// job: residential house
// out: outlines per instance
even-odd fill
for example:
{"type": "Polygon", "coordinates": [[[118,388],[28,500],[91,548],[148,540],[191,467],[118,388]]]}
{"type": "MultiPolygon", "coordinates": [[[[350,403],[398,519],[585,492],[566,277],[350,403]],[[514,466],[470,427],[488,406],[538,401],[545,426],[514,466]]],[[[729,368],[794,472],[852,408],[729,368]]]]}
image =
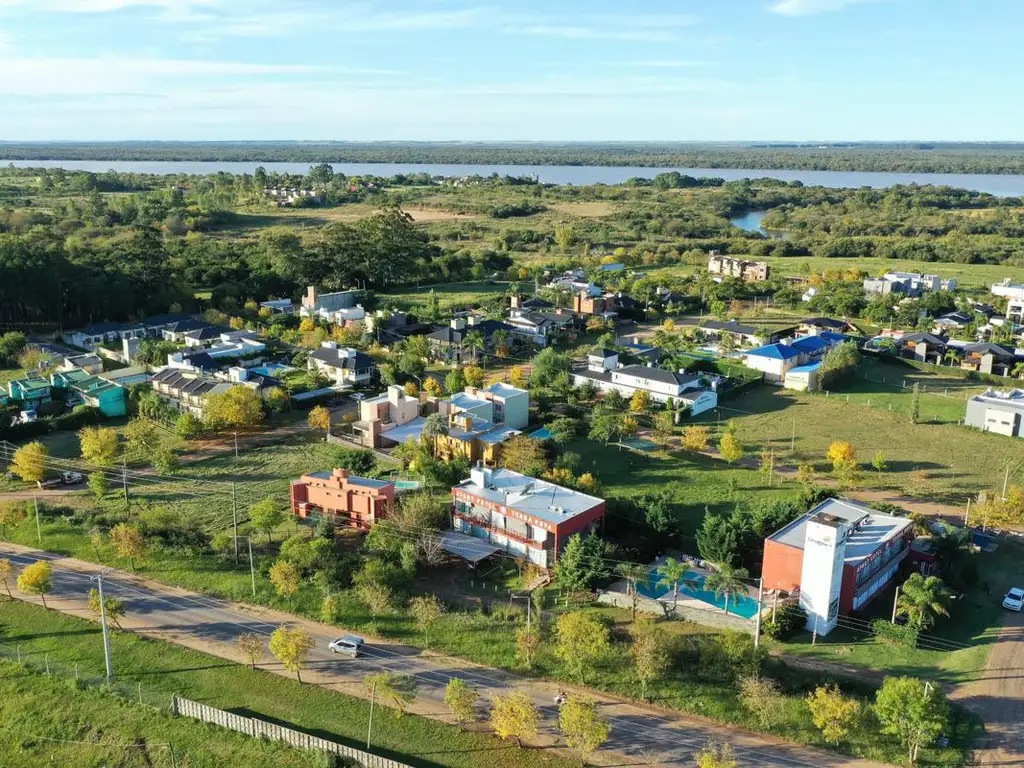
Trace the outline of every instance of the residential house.
{"type": "Polygon", "coordinates": [[[153,392],[180,413],[191,413],[202,420],[204,414],[205,404],[207,396],[225,393],[239,384],[220,380],[190,371],[167,367],[158,371],[152,377],[153,392]]]}
{"type": "Polygon", "coordinates": [[[500,331],[508,335],[510,341],[515,329],[509,324],[501,321],[485,319],[473,314],[463,317],[455,317],[450,320],[448,325],[427,334],[426,339],[434,357],[450,363],[460,363],[474,360],[486,352],[494,349],[494,334],[500,331]],[[466,340],[473,333],[479,333],[484,339],[484,348],[475,350],[467,345],[466,340]]]}
{"type": "Polygon", "coordinates": [[[586,291],[581,291],[573,297],[573,311],[580,314],[601,316],[606,319],[614,319],[617,315],[617,306],[615,293],[607,293],[597,297],[593,297],[586,291]]]}
{"type": "Polygon", "coordinates": [[[296,310],[295,304],[291,299],[285,298],[279,299],[271,299],[260,303],[259,307],[268,309],[272,315],[283,314],[293,314],[296,310]]]}
{"type": "Polygon", "coordinates": [[[909,555],[914,535],[912,520],[878,512],[864,504],[847,499],[833,498],[825,501],[774,533],[765,541],[762,566],[763,586],[767,589],[799,593],[800,604],[808,614],[807,629],[825,636],[838,624],[838,616],[862,609],[893,580],[903,562],[909,555]]]}
{"type": "Polygon", "coordinates": [[[747,367],[760,371],[764,374],[764,380],[770,383],[784,385],[787,373],[805,362],[803,356],[799,350],[782,343],[774,343],[749,350],[744,353],[744,363],[747,367]]]}
{"type": "Polygon", "coordinates": [[[527,299],[518,294],[510,297],[510,309],[539,310],[546,310],[554,307],[555,305],[545,299],[535,296],[527,299]]]}
{"type": "Polygon", "coordinates": [[[618,337],[617,344],[621,346],[629,357],[636,359],[645,364],[657,365],[664,353],[663,350],[657,347],[643,342],[638,336],[632,337],[618,337]]]}
{"type": "Polygon", "coordinates": [[[204,320],[190,317],[182,320],[170,323],[161,329],[160,336],[163,340],[175,343],[185,343],[190,346],[200,346],[205,340],[204,336],[214,338],[228,329],[214,325],[204,320]]]}
{"type": "Polygon", "coordinates": [[[34,377],[11,380],[8,384],[8,400],[15,403],[23,410],[35,410],[41,406],[52,402],[52,386],[50,381],[44,378],[34,377]]]}
{"type": "Polygon", "coordinates": [[[599,527],[605,516],[605,503],[602,499],[505,469],[493,469],[478,465],[472,469],[469,478],[452,488],[453,506],[453,526],[456,530],[488,542],[494,547],[514,556],[521,557],[542,568],[552,568],[571,535],[585,535],[599,527]]]}
{"type": "Polygon", "coordinates": [[[67,343],[73,346],[93,351],[99,346],[120,341],[125,338],[145,338],[147,334],[147,327],[141,323],[108,323],[95,323],[78,330],[71,331],[63,334],[62,339],[67,343]]]}
{"type": "Polygon", "coordinates": [[[974,313],[962,312],[957,311],[941,315],[933,321],[933,329],[940,333],[948,333],[954,330],[959,330],[964,328],[971,324],[977,322],[974,313]]]}
{"type": "Polygon", "coordinates": [[[928,333],[909,333],[901,336],[898,340],[901,356],[928,363],[941,364],[948,347],[948,340],[944,337],[928,333]]]}
{"type": "Polygon", "coordinates": [[[1000,376],[1009,376],[1015,366],[1015,353],[1013,349],[989,342],[969,343],[962,347],[963,357],[960,363],[962,369],[1000,376]]]}
{"type": "Polygon", "coordinates": [[[742,324],[735,320],[730,320],[725,322],[713,320],[702,320],[698,328],[708,335],[718,338],[726,335],[731,336],[736,344],[742,346],[757,346],[771,343],[792,331],[794,329],[778,329],[773,331],[763,328],[759,329],[749,325],[742,324]]]}
{"type": "Polygon", "coordinates": [[[638,391],[645,391],[653,402],[679,404],[687,395],[695,395],[686,402],[695,406],[694,415],[717,406],[717,393],[714,386],[710,387],[705,386],[705,377],[697,374],[677,373],[652,366],[636,365],[619,366],[618,354],[611,350],[601,349],[590,352],[585,367],[577,366],[571,373],[572,382],[576,387],[589,383],[602,392],[617,391],[625,397],[630,398],[638,391]],[[696,393],[709,392],[708,396],[697,398],[696,393]]]}
{"type": "Polygon", "coordinates": [[[65,392],[66,403],[70,406],[82,404],[97,408],[107,418],[127,415],[127,395],[125,387],[102,377],[93,375],[82,369],[75,369],[64,371],[57,371],[51,375],[51,385],[53,389],[65,392]]]}
{"type": "Polygon", "coordinates": [[[822,332],[828,332],[844,334],[851,333],[856,333],[857,329],[850,323],[844,320],[837,320],[826,317],[808,317],[801,321],[797,329],[799,333],[806,335],[815,335],[822,332]]]}
{"type": "Polygon", "coordinates": [[[1006,319],[1013,322],[1018,325],[1024,324],[1024,299],[1013,298],[1009,298],[1007,302],[1007,306],[1005,315],[1006,319]]]}
{"type": "Polygon", "coordinates": [[[1012,283],[1011,278],[1007,278],[1001,283],[992,285],[990,291],[994,295],[1022,301],[1024,301],[1024,283],[1012,283]]]}
{"type": "Polygon", "coordinates": [[[103,361],[98,355],[91,353],[65,357],[60,369],[64,371],[77,370],[82,370],[91,375],[95,375],[103,372],[103,361]]]}
{"type": "Polygon", "coordinates": [[[967,402],[964,424],[981,430],[1013,437],[1024,437],[1022,430],[1022,421],[1024,421],[1024,389],[998,390],[991,388],[970,398],[967,402]]]}
{"type": "Polygon", "coordinates": [[[420,402],[418,397],[407,395],[403,387],[397,384],[389,386],[386,392],[372,398],[363,399],[359,404],[359,420],[353,424],[353,430],[360,435],[361,442],[368,447],[376,448],[406,443],[409,438],[418,440],[422,432],[424,419],[420,415],[420,402]]]}
{"type": "Polygon", "coordinates": [[[325,375],[337,385],[344,387],[359,387],[369,385],[373,379],[376,371],[376,364],[372,357],[355,349],[338,346],[337,342],[324,340],[319,348],[310,353],[308,360],[308,367],[325,375]]]}
{"type": "Polygon", "coordinates": [[[512,309],[505,321],[513,337],[542,347],[561,341],[570,341],[576,337],[577,323],[576,317],[569,312],[558,309],[552,312],[512,309]]]}
{"type": "Polygon", "coordinates": [[[290,496],[292,513],[298,517],[328,519],[337,527],[345,527],[369,530],[378,521],[387,516],[395,501],[395,483],[350,475],[347,469],[337,468],[329,472],[325,471],[308,473],[291,483],[290,496]]]}
{"type": "Polygon", "coordinates": [[[929,291],[951,291],[956,289],[956,280],[952,278],[948,279],[941,279],[938,275],[901,272],[888,272],[878,278],[868,278],[863,281],[863,287],[866,294],[871,295],[882,295],[897,294],[913,298],[919,297],[929,291]]]}
{"type": "Polygon", "coordinates": [[[819,375],[821,364],[820,360],[812,363],[796,366],[786,371],[783,384],[785,388],[797,391],[815,391],[818,389],[819,375]]]}
{"type": "Polygon", "coordinates": [[[439,456],[449,459],[461,456],[473,463],[481,462],[486,466],[496,466],[500,459],[501,447],[506,441],[519,434],[527,426],[529,418],[529,391],[496,382],[485,389],[467,387],[464,392],[454,394],[449,399],[437,401],[438,413],[447,418],[448,426],[447,434],[437,437],[435,446],[439,456]]]}
{"type": "Polygon", "coordinates": [[[267,345],[251,336],[239,336],[235,333],[225,333],[221,335],[221,342],[208,347],[196,349],[192,352],[175,352],[168,355],[167,365],[174,368],[201,370],[210,370],[219,367],[218,361],[223,362],[234,359],[250,358],[256,356],[265,351],[267,345]]]}
{"type": "Polygon", "coordinates": [[[736,278],[751,282],[761,282],[769,279],[770,268],[767,262],[761,262],[729,257],[721,255],[716,251],[712,251],[709,256],[707,267],[708,272],[713,275],[736,278]]]}
{"type": "Polygon", "coordinates": [[[308,286],[306,294],[302,298],[299,313],[304,318],[326,318],[332,313],[340,310],[353,308],[362,292],[358,290],[348,290],[325,294],[320,294],[315,286],[308,286]]]}
{"type": "Polygon", "coordinates": [[[136,384],[143,384],[148,383],[151,379],[151,375],[145,368],[139,367],[128,367],[105,372],[98,375],[102,378],[112,383],[127,387],[136,384]]]}
{"type": "Polygon", "coordinates": [[[817,334],[799,337],[749,350],[744,353],[744,362],[746,366],[762,372],[766,382],[801,390],[814,389],[817,382],[817,367],[808,368],[822,359],[829,350],[847,340],[846,336],[828,331],[822,331],[817,334]],[[797,376],[791,377],[791,371],[799,368],[807,369],[797,371],[797,376]]]}

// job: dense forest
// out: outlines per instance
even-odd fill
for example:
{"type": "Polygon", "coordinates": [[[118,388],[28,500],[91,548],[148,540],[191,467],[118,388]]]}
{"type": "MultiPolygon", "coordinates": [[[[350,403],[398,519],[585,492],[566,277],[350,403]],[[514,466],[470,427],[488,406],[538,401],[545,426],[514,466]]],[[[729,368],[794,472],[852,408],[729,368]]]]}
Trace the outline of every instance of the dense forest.
{"type": "Polygon", "coordinates": [[[917,143],[895,144],[882,143],[821,145],[781,144],[600,143],[517,143],[513,144],[446,142],[442,143],[396,142],[212,142],[0,143],[0,160],[180,161],[346,163],[419,163],[509,165],[568,165],[816,170],[941,173],[1024,174],[1024,144],[917,143]]]}
{"type": "MultiPolygon", "coordinates": [[[[638,266],[676,267],[675,276],[687,276],[714,249],[733,254],[800,260],[840,258],[863,260],[863,272],[877,271],[871,259],[888,258],[950,263],[1024,266],[1024,211],[1019,200],[946,187],[896,186],[885,189],[832,189],[766,179],[699,179],[671,172],[614,186],[556,186],[516,177],[478,177],[453,181],[426,176],[348,177],[321,163],[302,175],[279,175],[257,167],[254,173],[168,176],[16,168],[0,169],[0,325],[50,324],[70,327],[96,321],[131,319],[175,309],[230,308],[274,296],[296,296],[310,283],[329,291],[355,285],[383,295],[405,285],[487,279],[524,280],[573,265],[591,269],[607,258],[638,266]],[[264,190],[281,186],[314,189],[318,198],[295,207],[277,208],[264,190]],[[777,237],[739,229],[729,220],[750,210],[768,210],[764,223],[777,237]]],[[[864,303],[851,276],[842,303],[864,303]]],[[[707,285],[694,287],[707,304],[707,285]]]]}

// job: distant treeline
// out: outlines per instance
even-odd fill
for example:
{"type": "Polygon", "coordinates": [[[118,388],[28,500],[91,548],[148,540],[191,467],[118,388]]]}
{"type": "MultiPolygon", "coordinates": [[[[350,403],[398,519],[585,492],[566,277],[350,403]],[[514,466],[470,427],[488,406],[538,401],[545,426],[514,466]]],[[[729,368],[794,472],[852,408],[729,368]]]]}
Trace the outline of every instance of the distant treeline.
{"type": "Polygon", "coordinates": [[[0,158],[11,160],[168,161],[350,163],[414,163],[502,165],[570,165],[817,170],[940,173],[1024,174],[1024,144],[1007,143],[975,144],[940,143],[833,145],[710,145],[670,143],[553,144],[545,143],[508,144],[387,142],[373,143],[326,142],[150,142],[25,144],[0,142],[0,158]]]}

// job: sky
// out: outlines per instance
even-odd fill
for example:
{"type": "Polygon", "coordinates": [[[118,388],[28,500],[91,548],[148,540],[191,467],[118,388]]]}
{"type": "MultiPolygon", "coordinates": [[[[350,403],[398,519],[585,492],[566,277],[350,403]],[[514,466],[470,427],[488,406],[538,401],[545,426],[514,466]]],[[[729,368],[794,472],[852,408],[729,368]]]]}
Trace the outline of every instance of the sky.
{"type": "Polygon", "coordinates": [[[0,140],[257,140],[688,141],[1023,140],[1024,102],[1020,97],[1024,3],[1017,0],[490,0],[0,0],[0,140]]]}

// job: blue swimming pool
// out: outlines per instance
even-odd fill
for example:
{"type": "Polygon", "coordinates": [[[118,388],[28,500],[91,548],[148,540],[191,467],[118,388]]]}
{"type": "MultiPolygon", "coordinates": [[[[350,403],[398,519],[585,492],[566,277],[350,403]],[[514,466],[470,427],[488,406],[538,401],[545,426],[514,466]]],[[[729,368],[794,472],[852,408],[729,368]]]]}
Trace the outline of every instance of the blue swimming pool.
{"type": "Polygon", "coordinates": [[[538,440],[542,440],[551,439],[553,436],[549,429],[546,427],[542,427],[542,428],[534,432],[529,435],[530,437],[538,440]]]}
{"type": "MultiPolygon", "coordinates": [[[[696,599],[724,610],[725,604],[724,596],[720,598],[710,591],[703,588],[704,574],[694,575],[694,584],[680,584],[680,594],[696,599]]],[[[729,613],[749,619],[754,617],[757,612],[757,601],[745,596],[730,596],[729,613]]],[[[646,585],[638,585],[639,593],[651,599],[658,599],[671,594],[671,588],[657,585],[661,577],[656,573],[656,568],[652,568],[648,575],[648,581],[646,585]]]]}
{"type": "Polygon", "coordinates": [[[286,365],[274,363],[269,363],[261,366],[248,369],[250,372],[265,376],[275,377],[285,371],[290,370],[290,367],[286,365]]]}

